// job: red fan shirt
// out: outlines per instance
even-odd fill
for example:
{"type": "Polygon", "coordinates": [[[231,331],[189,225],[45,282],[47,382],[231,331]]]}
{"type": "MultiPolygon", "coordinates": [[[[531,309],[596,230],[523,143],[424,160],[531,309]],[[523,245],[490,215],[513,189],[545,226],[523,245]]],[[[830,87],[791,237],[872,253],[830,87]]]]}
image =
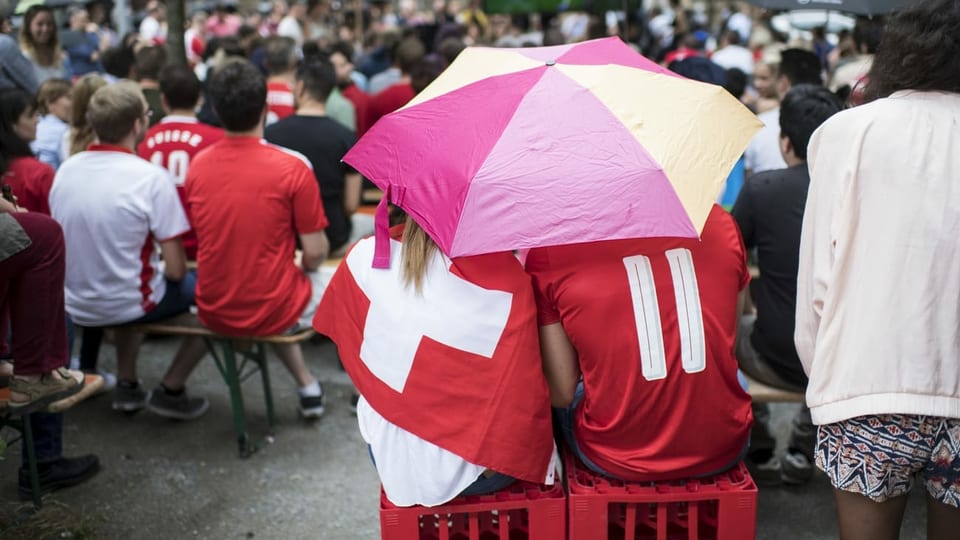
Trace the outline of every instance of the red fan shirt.
{"type": "Polygon", "coordinates": [[[308,161],[300,154],[271,145],[253,137],[226,137],[198,155],[191,164],[187,176],[186,189],[189,213],[198,238],[196,303],[200,320],[208,328],[226,335],[262,336],[279,334],[292,327],[302,313],[311,295],[312,287],[309,278],[294,262],[295,241],[296,235],[321,231],[329,224],[322,208],[318,184],[308,161]]]}
{"type": "Polygon", "coordinates": [[[537,295],[540,325],[561,322],[578,354],[585,395],[576,408],[574,434],[583,453],[603,470],[623,479],[642,481],[681,478],[710,473],[732,464],[746,445],[752,423],[750,396],[738,384],[734,344],[738,322],[737,296],[750,280],[743,245],[733,217],[715,205],[705,224],[701,239],[657,238],[598,242],[530,250],[525,269],[532,275],[537,295]]]}
{"type": "MultiPolygon", "coordinates": [[[[190,162],[202,150],[223,138],[224,134],[221,129],[198,122],[195,118],[176,116],[166,116],[148,130],[143,141],[136,147],[139,156],[167,170],[171,175],[176,185],[178,194],[186,211],[186,201],[185,182],[190,162]]],[[[192,230],[182,237],[183,243],[188,259],[196,260],[197,241],[195,234],[192,230]]]]}
{"type": "Polygon", "coordinates": [[[356,133],[358,138],[366,133],[370,126],[370,105],[371,97],[363,91],[355,84],[351,84],[343,89],[342,93],[345,98],[353,104],[355,110],[356,120],[356,133]]]}
{"type": "Polygon", "coordinates": [[[412,87],[409,83],[399,83],[390,86],[370,98],[368,113],[368,124],[367,128],[371,127],[381,118],[401,108],[414,98],[415,94],[412,87]]]}
{"type": "MultiPolygon", "coordinates": [[[[541,368],[535,306],[530,280],[515,257],[510,252],[448,259],[438,252],[428,261],[421,292],[403,283],[400,242],[392,241],[390,269],[372,269],[376,240],[368,238],[356,243],[334,275],[314,316],[314,327],[337,344],[340,357],[355,386],[374,409],[391,423],[468,461],[517,478],[539,483],[546,479],[553,448],[548,390],[541,368]]],[[[396,239],[403,227],[391,230],[396,239]]]]}
{"type": "Polygon", "coordinates": [[[267,120],[268,125],[276,122],[294,114],[295,112],[295,97],[291,87],[288,83],[281,81],[269,81],[267,85],[267,105],[268,107],[267,120]]]}
{"type": "Polygon", "coordinates": [[[52,167],[32,157],[19,157],[12,160],[2,178],[2,183],[10,185],[17,200],[18,205],[30,211],[50,215],[49,195],[53,182],[55,173],[52,167]]]}

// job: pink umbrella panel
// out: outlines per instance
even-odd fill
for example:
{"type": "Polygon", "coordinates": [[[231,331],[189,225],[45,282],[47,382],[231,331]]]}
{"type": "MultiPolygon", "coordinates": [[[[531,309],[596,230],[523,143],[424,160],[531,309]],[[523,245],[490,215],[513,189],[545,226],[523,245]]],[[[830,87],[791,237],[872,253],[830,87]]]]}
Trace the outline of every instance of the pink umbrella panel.
{"type": "MultiPolygon", "coordinates": [[[[586,65],[590,57],[573,45],[521,51],[535,60],[557,58],[528,69],[490,76],[432,97],[418,96],[410,105],[382,119],[343,159],[384,190],[385,197],[408,212],[451,258],[514,249],[624,238],[669,236],[696,237],[701,223],[693,222],[665,169],[606,103],[599,98],[595,86],[584,85],[559,68],[567,59],[586,65]]],[[[594,43],[608,49],[605,56],[673,84],[698,84],[667,72],[621,44],[603,40],[594,43]]],[[[674,106],[699,108],[703,105],[677,96],[674,106]]],[[[729,172],[738,154],[727,163],[718,164],[729,172]]],[[[636,110],[650,106],[638,102],[636,110]]]]}

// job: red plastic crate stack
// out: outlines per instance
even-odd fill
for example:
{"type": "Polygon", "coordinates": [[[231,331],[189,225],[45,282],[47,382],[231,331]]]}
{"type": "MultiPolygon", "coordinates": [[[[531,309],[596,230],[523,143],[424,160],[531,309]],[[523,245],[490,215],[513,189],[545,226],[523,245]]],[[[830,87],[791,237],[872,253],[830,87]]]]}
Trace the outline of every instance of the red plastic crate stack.
{"type": "Polygon", "coordinates": [[[382,540],[559,540],[566,538],[566,496],[559,482],[553,486],[543,486],[519,481],[508,488],[489,495],[459,497],[444,505],[430,508],[419,506],[401,508],[393,506],[381,491],[380,519],[382,540]]]}
{"type": "Polygon", "coordinates": [[[569,540],[750,540],[755,537],[757,488],[742,462],[731,470],[709,478],[649,483],[623,482],[598,475],[589,470],[569,452],[564,451],[564,467],[567,484],[569,511],[569,540]]]}

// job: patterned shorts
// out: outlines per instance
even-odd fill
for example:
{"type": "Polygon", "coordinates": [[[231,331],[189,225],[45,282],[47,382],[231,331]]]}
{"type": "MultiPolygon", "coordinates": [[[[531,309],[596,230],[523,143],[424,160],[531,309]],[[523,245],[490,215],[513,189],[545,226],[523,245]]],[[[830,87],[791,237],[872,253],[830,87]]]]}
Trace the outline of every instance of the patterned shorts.
{"type": "Polygon", "coordinates": [[[841,490],[861,494],[877,502],[909,493],[918,473],[922,473],[925,487],[933,499],[954,507],[960,507],[960,419],[896,414],[892,415],[864,416],[836,423],[819,426],[816,453],[816,465],[826,473],[834,487],[841,490]]]}

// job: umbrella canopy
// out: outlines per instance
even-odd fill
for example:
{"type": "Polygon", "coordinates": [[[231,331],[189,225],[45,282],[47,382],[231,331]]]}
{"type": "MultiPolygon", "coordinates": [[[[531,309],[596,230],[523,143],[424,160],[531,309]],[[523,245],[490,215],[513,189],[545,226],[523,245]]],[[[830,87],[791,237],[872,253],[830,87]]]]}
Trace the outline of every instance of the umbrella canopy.
{"type": "MultiPolygon", "coordinates": [[[[378,216],[378,234],[383,237],[387,199],[405,209],[450,257],[600,240],[662,236],[697,237],[727,174],[761,124],[754,115],[721,87],[684,79],[642,57],[615,37],[565,46],[517,49],[467,48],[440,77],[404,107],[380,120],[343,158],[386,192],[378,216]]],[[[389,265],[388,242],[383,242],[374,266],[389,265]]]]}
{"type": "Polygon", "coordinates": [[[856,24],[856,19],[851,16],[824,10],[799,10],[780,14],[771,18],[771,24],[775,30],[784,33],[789,33],[791,29],[804,30],[808,31],[820,27],[824,27],[828,33],[837,33],[844,30],[852,31],[856,24]]]}
{"type": "Polygon", "coordinates": [[[911,0],[746,0],[751,4],[769,9],[782,10],[828,10],[869,16],[889,13],[900,10],[910,4],[911,0]]]}

